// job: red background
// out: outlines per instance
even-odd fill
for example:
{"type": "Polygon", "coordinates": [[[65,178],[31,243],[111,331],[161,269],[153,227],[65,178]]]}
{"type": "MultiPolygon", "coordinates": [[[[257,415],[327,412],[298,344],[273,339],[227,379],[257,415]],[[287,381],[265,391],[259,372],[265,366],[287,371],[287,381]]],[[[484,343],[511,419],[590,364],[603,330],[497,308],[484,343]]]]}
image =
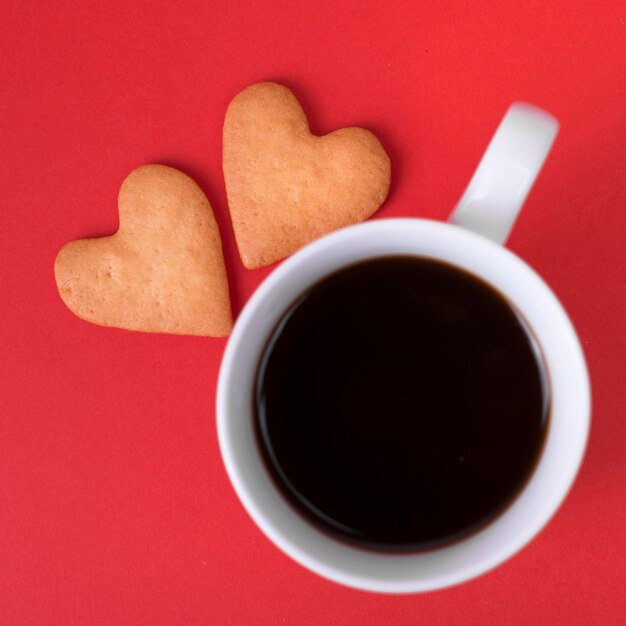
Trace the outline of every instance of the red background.
{"type": "Polygon", "coordinates": [[[616,624],[626,619],[625,367],[626,188],[626,6],[619,2],[411,2],[316,1],[263,3],[223,0],[208,2],[93,2],[0,0],[0,528],[0,623],[5,624],[569,624],[616,624]],[[281,81],[297,93],[318,135],[345,125],[362,125],[377,133],[393,159],[393,190],[378,217],[417,216],[445,219],[460,196],[506,107],[517,98],[542,106],[561,119],[561,133],[512,236],[510,246],[542,274],[561,299],[580,333],[592,375],[594,412],[589,447],[578,481],[559,513],[535,541],[507,564],[468,584],[426,595],[382,596],[350,590],[316,577],[285,557],[260,534],[235,498],[218,455],[214,418],[214,392],[225,340],[132,333],[90,325],[74,317],[57,297],[52,264],[58,248],[71,239],[112,233],[118,227],[116,196],[122,180],[134,167],[147,162],[170,163],[195,177],[212,202],[222,232],[235,314],[270,270],[246,271],[236,255],[221,171],[221,126],[228,101],[247,84],[267,79],[281,81]]]}

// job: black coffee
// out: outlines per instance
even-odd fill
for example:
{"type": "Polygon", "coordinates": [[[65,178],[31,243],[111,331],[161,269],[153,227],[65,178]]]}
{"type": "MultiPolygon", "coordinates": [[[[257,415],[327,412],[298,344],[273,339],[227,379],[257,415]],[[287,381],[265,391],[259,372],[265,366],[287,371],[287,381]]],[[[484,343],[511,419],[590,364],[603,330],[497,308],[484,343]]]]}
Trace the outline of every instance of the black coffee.
{"type": "Polygon", "coordinates": [[[289,308],[275,328],[259,364],[255,394],[258,441],[270,473],[285,496],[312,523],[341,539],[374,549],[413,550],[439,546],[466,535],[490,521],[509,504],[529,478],[541,451],[547,424],[547,401],[541,363],[523,323],[502,295],[477,278],[452,266],[418,257],[387,257],[363,262],[337,272],[311,287],[289,308]]]}

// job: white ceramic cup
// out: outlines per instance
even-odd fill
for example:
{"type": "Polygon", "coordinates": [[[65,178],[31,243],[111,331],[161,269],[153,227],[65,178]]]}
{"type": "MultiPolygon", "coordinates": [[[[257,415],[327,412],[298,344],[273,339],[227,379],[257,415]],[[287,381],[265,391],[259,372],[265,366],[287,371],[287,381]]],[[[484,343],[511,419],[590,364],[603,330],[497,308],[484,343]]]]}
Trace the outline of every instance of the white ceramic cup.
{"type": "Polygon", "coordinates": [[[466,581],[500,564],[530,541],[554,514],[570,488],[583,457],[588,432],[590,412],[589,380],[581,347],[567,315],[551,290],[527,264],[502,246],[555,138],[559,124],[551,116],[529,105],[517,103],[510,107],[490,144],[468,188],[447,224],[423,219],[392,219],[372,221],[340,230],[315,241],[282,263],[259,287],[240,314],[223,357],[217,390],[217,421],[219,442],[227,473],[245,509],[268,538],[300,564],[329,579],[359,589],[392,593],[428,591],[466,581]],[[408,554],[368,551],[329,537],[302,518],[282,496],[264,465],[254,436],[253,391],[258,361],[271,331],[290,304],[309,286],[338,269],[368,258],[400,254],[438,259],[457,266],[487,281],[509,300],[529,325],[542,353],[549,383],[550,419],[544,450],[530,480],[511,506],[480,531],[463,540],[438,549],[408,554]]]}

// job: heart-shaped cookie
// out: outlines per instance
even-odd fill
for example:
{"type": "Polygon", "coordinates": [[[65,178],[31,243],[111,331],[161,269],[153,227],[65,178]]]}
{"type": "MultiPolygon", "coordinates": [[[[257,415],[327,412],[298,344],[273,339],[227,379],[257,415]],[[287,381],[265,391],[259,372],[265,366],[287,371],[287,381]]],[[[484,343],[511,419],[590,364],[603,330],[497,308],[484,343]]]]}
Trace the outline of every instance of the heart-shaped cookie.
{"type": "Polygon", "coordinates": [[[360,128],[344,128],[321,137],[311,134],[305,114],[293,94],[285,87],[270,81],[249,86],[232,100],[226,113],[223,132],[223,167],[228,201],[238,248],[244,265],[248,268],[256,268],[281,259],[313,240],[331,231],[366,219],[376,212],[387,196],[390,183],[390,160],[377,138],[370,132],[360,128]]]}
{"type": "Polygon", "coordinates": [[[111,236],[70,242],[61,249],[55,261],[55,274],[58,290],[64,302],[78,317],[101,325],[139,331],[212,336],[225,336],[231,331],[232,317],[220,236],[211,206],[201,189],[193,180],[178,170],[161,165],[152,164],[140,167],[132,172],[121,186],[118,200],[120,224],[118,232],[111,236]]]}

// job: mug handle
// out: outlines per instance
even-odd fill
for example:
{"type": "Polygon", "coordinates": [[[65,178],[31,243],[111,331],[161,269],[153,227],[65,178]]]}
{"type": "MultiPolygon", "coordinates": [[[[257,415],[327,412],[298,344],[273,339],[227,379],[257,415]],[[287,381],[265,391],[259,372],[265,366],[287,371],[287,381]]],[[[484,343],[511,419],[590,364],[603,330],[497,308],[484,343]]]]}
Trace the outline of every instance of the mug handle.
{"type": "Polygon", "coordinates": [[[518,102],[512,104],[504,116],[467,188],[450,217],[449,221],[482,235],[499,244],[505,243],[522,206],[548,154],[558,132],[559,124],[555,118],[541,109],[529,104],[518,102]]]}

